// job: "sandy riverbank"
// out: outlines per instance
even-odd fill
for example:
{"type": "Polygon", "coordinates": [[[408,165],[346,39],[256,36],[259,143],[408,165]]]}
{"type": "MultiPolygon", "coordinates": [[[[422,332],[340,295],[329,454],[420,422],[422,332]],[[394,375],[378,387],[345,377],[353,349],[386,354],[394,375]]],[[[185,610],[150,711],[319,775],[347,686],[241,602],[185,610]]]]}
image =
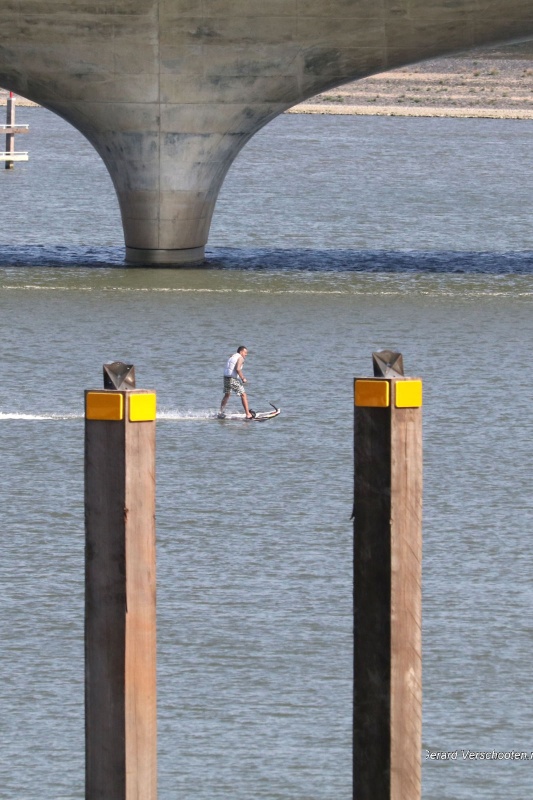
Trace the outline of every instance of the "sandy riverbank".
{"type": "Polygon", "coordinates": [[[430,61],[376,75],[321,94],[291,109],[288,113],[344,114],[366,115],[499,118],[516,119],[533,119],[533,43],[529,43],[490,51],[474,51],[470,54],[430,61]]]}
{"type": "MultiPolygon", "coordinates": [[[[522,44],[488,51],[480,50],[452,58],[443,58],[375,75],[320,94],[290,109],[287,113],[351,115],[374,115],[387,116],[533,119],[533,41],[522,44]]],[[[30,100],[17,96],[17,106],[36,106],[30,100]]],[[[5,105],[8,93],[0,89],[0,105],[5,105]]]]}
{"type": "MultiPolygon", "coordinates": [[[[19,95],[16,95],[16,107],[39,107],[37,104],[19,95]]],[[[5,89],[0,89],[0,106],[6,106],[9,93],[5,89]]]]}
{"type": "Polygon", "coordinates": [[[289,110],[285,113],[294,114],[358,115],[378,116],[427,117],[483,118],[502,119],[533,119],[533,110],[523,109],[501,109],[464,107],[466,108],[412,106],[407,105],[399,106],[389,105],[381,106],[377,105],[371,108],[365,106],[345,104],[341,107],[324,103],[304,103],[289,110]]]}

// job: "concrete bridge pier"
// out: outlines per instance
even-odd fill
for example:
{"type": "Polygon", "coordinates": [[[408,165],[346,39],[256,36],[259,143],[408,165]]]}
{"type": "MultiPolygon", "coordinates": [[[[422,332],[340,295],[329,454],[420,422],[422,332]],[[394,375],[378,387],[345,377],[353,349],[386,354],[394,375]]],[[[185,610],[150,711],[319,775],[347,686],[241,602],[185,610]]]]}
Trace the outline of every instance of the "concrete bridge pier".
{"type": "Polygon", "coordinates": [[[225,175],[238,149],[238,141],[226,141],[211,134],[200,136],[169,133],[158,140],[149,136],[138,142],[127,134],[116,134],[112,136],[115,147],[119,144],[121,151],[136,150],[138,145],[149,152],[139,161],[122,157],[113,157],[107,164],[114,183],[120,206],[126,247],[126,261],[139,264],[198,264],[202,262],[216,200],[225,175]],[[202,161],[192,153],[208,149],[209,157],[202,161]]]}
{"type": "Polygon", "coordinates": [[[126,261],[133,264],[158,265],[193,265],[202,263],[214,209],[222,183],[234,159],[253,134],[292,103],[182,104],[141,103],[117,104],[92,103],[81,106],[54,101],[53,109],[84,134],[102,158],[112,179],[120,206],[126,249],[126,261]]]}
{"type": "Polygon", "coordinates": [[[236,155],[253,134],[288,107],[345,82],[448,53],[533,36],[533,0],[92,0],[8,0],[0,5],[0,85],[34,101],[64,117],[92,143],[104,161],[113,180],[121,208],[127,262],[151,265],[196,264],[202,262],[215,202],[225,176],[236,155]]]}
{"type": "MultiPolygon", "coordinates": [[[[228,169],[242,147],[264,122],[253,115],[253,123],[230,132],[219,132],[210,128],[206,130],[183,130],[188,125],[182,122],[179,132],[176,125],[164,130],[165,121],[152,130],[126,129],[119,117],[111,127],[108,119],[98,128],[91,124],[90,130],[78,120],[73,120],[72,110],[62,109],[62,115],[71,120],[87,137],[102,157],[112,178],[120,206],[126,249],[126,261],[133,264],[156,265],[193,265],[202,263],[216,201],[228,169]]],[[[191,119],[190,129],[203,126],[204,115],[201,109],[195,108],[196,119],[191,119]]],[[[218,127],[225,127],[230,123],[221,118],[218,127]]]]}

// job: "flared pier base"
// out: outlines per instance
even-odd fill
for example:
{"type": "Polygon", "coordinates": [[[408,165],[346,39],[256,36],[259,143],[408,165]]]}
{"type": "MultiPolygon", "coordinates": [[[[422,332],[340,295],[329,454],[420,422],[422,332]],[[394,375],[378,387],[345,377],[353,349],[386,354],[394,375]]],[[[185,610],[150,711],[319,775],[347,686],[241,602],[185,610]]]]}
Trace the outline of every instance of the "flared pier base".
{"type": "Polygon", "coordinates": [[[126,262],[131,264],[151,266],[198,266],[203,264],[205,259],[205,247],[201,246],[193,248],[181,249],[156,249],[134,248],[126,246],[126,262]]]}

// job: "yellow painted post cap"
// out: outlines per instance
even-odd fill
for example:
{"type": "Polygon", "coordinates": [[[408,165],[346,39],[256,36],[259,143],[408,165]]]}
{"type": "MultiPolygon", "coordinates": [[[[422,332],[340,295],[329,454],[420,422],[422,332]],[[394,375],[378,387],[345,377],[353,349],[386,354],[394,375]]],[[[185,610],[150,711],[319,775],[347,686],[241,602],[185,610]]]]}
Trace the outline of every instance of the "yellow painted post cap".
{"type": "Polygon", "coordinates": [[[129,408],[128,418],[130,422],[152,421],[156,419],[156,393],[141,393],[139,394],[128,394],[129,408]]]}
{"type": "Polygon", "coordinates": [[[395,381],[395,406],[398,408],[417,408],[422,406],[422,380],[414,379],[416,380],[401,380],[395,381]]]}
{"type": "Polygon", "coordinates": [[[124,399],[122,394],[117,392],[101,392],[91,391],[86,393],[86,418],[90,420],[113,420],[115,421],[124,419],[124,399]]]}
{"type": "Polygon", "coordinates": [[[373,380],[369,379],[356,379],[355,384],[355,405],[359,407],[389,407],[390,403],[390,380],[382,379],[373,380]]]}

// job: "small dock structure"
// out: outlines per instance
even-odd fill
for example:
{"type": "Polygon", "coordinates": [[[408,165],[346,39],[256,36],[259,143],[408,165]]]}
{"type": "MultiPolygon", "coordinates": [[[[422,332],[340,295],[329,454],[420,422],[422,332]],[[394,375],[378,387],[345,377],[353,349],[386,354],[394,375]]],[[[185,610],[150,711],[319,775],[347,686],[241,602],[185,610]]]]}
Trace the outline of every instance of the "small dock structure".
{"type": "Polygon", "coordinates": [[[7,99],[6,112],[6,125],[0,125],[0,133],[5,132],[6,136],[5,151],[0,151],[0,162],[4,160],[5,169],[12,169],[15,162],[28,161],[29,156],[27,151],[15,151],[15,134],[24,133],[29,132],[29,124],[19,125],[15,125],[15,115],[16,99],[12,91],[7,99]]]}

